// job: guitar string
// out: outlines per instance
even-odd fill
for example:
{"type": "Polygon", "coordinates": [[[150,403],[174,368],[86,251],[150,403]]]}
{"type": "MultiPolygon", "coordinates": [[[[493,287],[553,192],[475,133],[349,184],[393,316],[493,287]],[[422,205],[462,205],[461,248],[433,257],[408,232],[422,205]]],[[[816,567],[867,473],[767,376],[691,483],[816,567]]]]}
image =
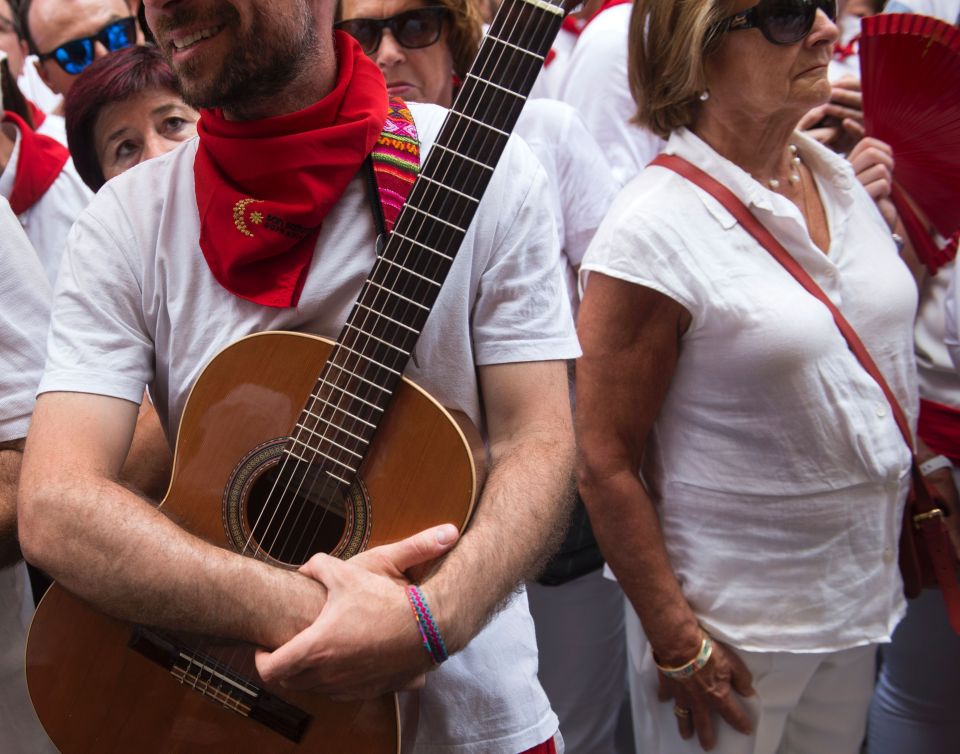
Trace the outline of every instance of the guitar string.
{"type": "MultiPolygon", "coordinates": [[[[380,278],[387,286],[393,290],[402,290],[415,300],[425,300],[422,291],[416,290],[431,284],[415,278],[415,280],[412,292],[409,283],[406,287],[399,285],[400,280],[402,275],[409,274],[406,270],[415,269],[415,266],[410,264],[410,258],[413,253],[411,244],[407,246],[406,254],[406,258],[401,259],[400,263],[403,269],[394,269],[392,265],[388,267],[385,274],[380,273],[386,264],[382,259],[378,258],[377,262],[369,277],[372,281],[380,278]],[[392,284],[390,277],[395,278],[392,284]]],[[[384,335],[382,329],[378,328],[373,320],[374,316],[382,320],[376,312],[370,312],[364,308],[364,314],[353,322],[353,316],[349,320],[353,326],[359,330],[353,329],[344,340],[348,348],[352,347],[359,352],[364,353],[369,349],[364,348],[363,337],[368,336],[373,332],[379,332],[384,335]]],[[[316,514],[316,505],[308,509],[312,512],[308,516],[309,520],[306,525],[300,525],[300,520],[303,510],[308,508],[305,506],[301,506],[298,510],[297,517],[293,525],[290,530],[300,530],[300,535],[294,549],[299,549],[302,544],[303,538],[313,527],[313,518],[316,514]]],[[[396,362],[402,360],[392,354],[392,352],[386,350],[390,346],[375,346],[375,350],[384,351],[386,358],[381,359],[377,358],[372,359],[375,364],[383,364],[389,360],[391,368],[402,366],[396,362]]],[[[430,204],[426,207],[419,207],[429,212],[432,215],[438,215],[437,209],[434,205],[444,199],[438,191],[430,199],[430,204]]],[[[379,292],[374,295],[374,308],[380,311],[387,309],[394,313],[394,319],[402,321],[404,317],[396,317],[398,304],[385,307],[383,306],[377,307],[376,302],[379,292]]],[[[376,388],[366,388],[365,386],[358,384],[359,389],[354,392],[363,393],[362,398],[376,398],[382,400],[382,396],[372,394],[371,390],[376,388]]],[[[328,428],[332,429],[336,431],[340,429],[335,423],[329,422],[321,435],[321,441],[328,439],[327,434],[328,428]]],[[[447,178],[453,166],[454,160],[447,160],[447,163],[443,169],[443,175],[441,178],[447,178]]],[[[441,229],[441,237],[447,246],[451,245],[451,240],[455,239],[443,238],[444,235],[456,236],[460,231],[452,231],[446,235],[441,229]]],[[[328,446],[325,450],[330,450],[332,456],[336,457],[340,460],[346,460],[342,452],[334,450],[328,446]]],[[[427,219],[422,219],[419,224],[421,226],[413,231],[414,238],[418,236],[423,227],[427,226],[427,219]]],[[[355,365],[350,362],[356,362],[359,367],[360,357],[348,352],[348,364],[355,365]]],[[[306,471],[300,477],[300,483],[298,486],[298,494],[309,475],[306,471]]],[[[311,497],[317,483],[317,477],[313,476],[311,480],[309,496],[311,497]]],[[[463,141],[466,135],[461,133],[458,137],[460,140],[460,144],[455,146],[458,151],[462,151],[463,141]]],[[[323,507],[321,517],[321,525],[329,511],[329,507],[323,507]]],[[[495,70],[502,61],[503,56],[501,52],[499,60],[493,61],[493,67],[495,70]]],[[[456,112],[469,112],[468,108],[456,108],[456,102],[453,111],[456,112]]],[[[282,523],[274,535],[275,541],[283,529],[282,523]]],[[[349,371],[354,374],[363,372],[365,370],[359,369],[354,370],[352,367],[349,371]]],[[[468,104],[474,91],[466,92],[467,97],[468,104]]],[[[491,78],[491,75],[486,73],[481,69],[481,75],[487,78],[491,78]]],[[[517,5],[512,5],[510,9],[511,12],[517,8],[517,5]]],[[[320,423],[315,421],[314,426],[313,434],[315,434],[316,425],[320,423]]],[[[495,109],[500,112],[503,108],[498,105],[495,109]]],[[[437,248],[443,248],[445,244],[440,244],[437,248]]],[[[479,87],[475,86],[471,88],[476,91],[479,87]]],[[[348,378],[348,382],[353,382],[353,378],[348,378]]],[[[314,452],[314,460],[319,453],[314,452]]],[[[351,461],[352,465],[356,465],[356,461],[351,461]]],[[[474,103],[473,110],[476,110],[476,103],[474,103]]],[[[488,138],[485,132],[484,139],[488,138]]],[[[383,293],[386,297],[391,295],[383,293]]],[[[361,301],[365,298],[361,295],[361,301]]],[[[481,96],[483,92],[478,92],[481,96]]],[[[419,270],[424,271],[422,267],[419,270]]],[[[322,480],[326,483],[326,479],[322,480]]],[[[385,340],[390,340],[389,337],[385,340]]],[[[368,339],[368,342],[373,342],[368,339]]]]}
{"type": "MultiPolygon", "coordinates": [[[[428,294],[435,293],[429,289],[431,284],[425,281],[421,282],[419,278],[414,278],[414,285],[412,290],[408,280],[407,287],[399,285],[403,275],[411,276],[407,270],[414,270],[419,273],[425,274],[433,280],[437,280],[436,270],[432,273],[421,264],[411,264],[411,256],[416,260],[422,260],[425,256],[429,266],[442,267],[444,263],[433,259],[434,255],[428,252],[424,255],[416,255],[411,244],[398,243],[397,247],[405,249],[405,257],[394,255],[394,262],[399,261],[400,269],[379,260],[381,269],[387,264],[385,276],[380,276],[390,289],[397,290],[403,290],[411,299],[423,301],[424,297],[419,289],[426,286],[428,294]],[[389,281],[392,275],[394,282],[389,281]]],[[[313,530],[316,507],[309,508],[308,520],[305,525],[301,525],[300,518],[305,507],[301,507],[298,512],[297,518],[290,530],[301,532],[294,546],[293,550],[301,550],[304,538],[313,530]]],[[[378,332],[384,334],[382,329],[377,327],[378,322],[373,321],[373,317],[382,320],[378,312],[364,314],[357,324],[360,329],[352,333],[355,343],[360,340],[365,333],[378,332]]],[[[431,215],[438,216],[442,215],[434,205],[439,202],[443,202],[446,198],[439,191],[430,196],[431,203],[428,207],[424,207],[419,203],[415,201],[416,197],[411,196],[411,204],[427,210],[431,215]]],[[[492,65],[494,72],[489,74],[480,69],[479,74],[485,78],[493,78],[498,68],[502,68],[502,53],[499,60],[486,60],[486,66],[492,65]]],[[[434,245],[439,249],[453,246],[460,231],[450,231],[449,235],[454,237],[444,239],[445,243],[434,245]]],[[[475,93],[482,99],[484,93],[476,83],[472,88],[473,91],[464,91],[468,104],[475,93]]],[[[498,102],[494,108],[496,115],[495,120],[502,120],[503,111],[507,108],[503,107],[504,102],[498,102]]],[[[449,177],[453,160],[448,160],[441,177],[441,183],[446,183],[444,179],[449,177]]],[[[452,110],[456,112],[468,113],[477,110],[476,103],[471,107],[458,108],[455,104],[452,110]]],[[[329,512],[329,507],[322,509],[319,526],[321,526],[329,512]]],[[[496,102],[496,95],[503,99],[507,96],[497,92],[489,98],[496,102]]],[[[375,268],[370,275],[370,279],[377,279],[379,270],[375,268]]],[[[461,151],[466,135],[462,134],[460,138],[460,144],[457,151],[461,151]]],[[[311,485],[311,490],[307,496],[312,496],[313,488],[317,483],[315,478],[311,485]]],[[[428,223],[425,219],[421,224],[421,228],[428,223]]],[[[418,237],[418,232],[414,231],[413,236],[418,237]]],[[[485,130],[485,135],[494,133],[485,130]]],[[[397,326],[393,325],[394,330],[400,330],[397,326]]],[[[403,317],[399,317],[393,317],[402,321],[403,317]]],[[[386,339],[396,341],[387,337],[386,339]]],[[[488,88],[484,83],[484,88],[488,88]]],[[[441,226],[442,230],[446,226],[441,226]]],[[[425,174],[429,172],[424,170],[425,174]]],[[[364,350],[361,346],[360,350],[364,350]]],[[[395,362],[394,366],[398,366],[395,362]]],[[[383,255],[388,258],[386,254],[383,255]]]]}
{"type": "MultiPolygon", "coordinates": [[[[410,244],[406,249],[406,258],[401,261],[402,269],[394,270],[392,265],[388,268],[387,275],[393,274],[398,282],[402,274],[408,274],[406,270],[415,269],[415,266],[410,264],[410,258],[414,253],[410,244]]],[[[378,317],[376,313],[370,314],[366,312],[359,323],[360,331],[355,331],[351,333],[353,339],[352,344],[357,344],[361,339],[367,330],[376,330],[376,327],[369,327],[371,317],[378,317]]],[[[295,549],[299,549],[303,538],[312,527],[316,508],[310,508],[311,512],[308,516],[309,520],[305,527],[298,526],[301,513],[305,508],[301,507],[293,528],[299,529],[300,533],[295,549]]],[[[442,202],[445,198],[440,192],[434,192],[430,198],[431,204],[425,208],[415,201],[412,204],[428,211],[431,215],[440,216],[441,214],[434,205],[438,202],[442,202]]],[[[442,244],[434,244],[438,249],[448,247],[459,246],[458,238],[462,238],[462,232],[451,230],[442,244]]],[[[465,101],[469,104],[474,96],[482,101],[484,97],[484,91],[476,84],[468,90],[464,90],[465,101]]],[[[503,100],[494,107],[496,114],[491,123],[495,120],[501,126],[503,118],[507,95],[500,95],[503,100]]],[[[458,113],[471,113],[478,115],[478,102],[473,102],[471,107],[457,107],[458,102],[454,104],[453,112],[458,113]]],[[[483,135],[485,151],[488,146],[485,142],[489,139],[495,140],[504,138],[504,147],[506,139],[494,131],[484,128],[483,135]]],[[[484,65],[493,67],[495,73],[499,66],[502,70],[503,51],[501,51],[496,60],[489,60],[494,56],[489,56],[484,65]]],[[[414,289],[426,287],[429,295],[437,295],[428,289],[431,284],[416,278],[414,282],[414,289]]],[[[440,178],[447,178],[453,166],[453,160],[449,160],[444,169],[444,175],[440,178]]],[[[414,299],[425,300],[423,294],[411,293],[409,286],[403,289],[414,299]]],[[[480,75],[485,79],[494,79],[494,74],[486,73],[481,68],[480,75]]],[[[457,148],[461,152],[466,134],[460,133],[459,137],[460,143],[457,148]]],[[[519,10],[528,4],[511,5],[510,11],[519,10]]],[[[322,508],[321,525],[328,512],[329,508],[322,508]]],[[[488,98],[495,101],[499,93],[495,93],[488,98]]],[[[375,279],[377,270],[375,269],[371,274],[370,278],[375,279]]],[[[311,493],[316,484],[316,478],[311,483],[311,493]]],[[[433,259],[429,251],[426,259],[433,259]]],[[[435,265],[441,267],[445,264],[439,262],[435,265]]],[[[484,89],[490,88],[481,81],[484,89]]],[[[427,224],[425,220],[421,222],[421,227],[427,224]]],[[[441,226],[441,234],[445,230],[445,226],[441,226]]],[[[421,265],[420,266],[420,272],[426,272],[421,265]]],[[[397,289],[401,286],[393,285],[392,289],[397,289]]],[[[389,278],[383,281],[389,284],[389,278]]],[[[377,346],[381,351],[385,347],[377,346]]],[[[452,262],[446,262],[447,265],[452,265],[452,262]]],[[[538,21],[542,19],[542,15],[538,17],[538,21]]],[[[393,366],[401,366],[394,362],[393,366]]],[[[506,25],[510,25],[509,18],[506,25]]],[[[432,279],[436,279],[436,273],[432,279]]],[[[397,245],[403,247],[402,243],[397,245]]],[[[516,27],[516,23],[511,26],[516,27]]],[[[361,345],[360,350],[364,350],[361,345]]]]}
{"type": "MultiPolygon", "coordinates": [[[[336,344],[328,360],[335,362],[336,368],[347,369],[348,374],[355,375],[369,375],[369,367],[362,367],[360,355],[354,353],[354,350],[365,355],[367,350],[361,341],[363,336],[367,334],[367,343],[371,342],[369,334],[373,332],[389,335],[376,327],[376,323],[372,322],[374,316],[382,323],[383,319],[376,313],[365,309],[364,314],[355,325],[359,330],[354,329],[342,339],[348,350],[345,365],[336,364],[338,354],[337,351],[344,351],[340,347],[340,343],[336,344]],[[349,345],[346,343],[349,337],[349,345]]],[[[409,275],[406,270],[415,268],[410,262],[415,253],[414,244],[407,243],[401,263],[402,269],[394,270],[392,266],[383,275],[382,271],[386,264],[379,255],[376,261],[374,267],[369,276],[369,280],[381,279],[391,290],[403,290],[414,300],[425,300],[420,288],[431,285],[425,281],[421,282],[418,277],[414,279],[414,286],[415,292],[411,293],[409,284],[405,287],[400,284],[401,276],[405,274],[409,275]],[[394,279],[392,285],[389,278],[392,270],[394,279]]],[[[314,393],[311,393],[311,398],[309,402],[311,415],[315,417],[310,428],[310,419],[305,415],[303,421],[297,424],[297,440],[302,444],[301,438],[304,432],[309,432],[314,435],[321,422],[324,421],[323,433],[319,436],[321,442],[328,439],[327,432],[331,429],[340,431],[332,417],[325,421],[322,418],[324,412],[316,410],[319,400],[329,406],[329,400],[323,400],[319,397],[324,391],[319,379],[314,393]]],[[[404,321],[404,317],[398,311],[401,306],[408,310],[413,307],[408,303],[400,304],[398,300],[391,304],[390,298],[397,299],[386,292],[378,289],[374,291],[371,303],[371,308],[377,311],[389,310],[396,321],[404,321]],[[377,306],[377,300],[381,295],[386,296],[387,306],[377,306]]],[[[297,489],[289,503],[287,511],[284,515],[284,519],[274,534],[273,548],[275,547],[277,539],[284,530],[284,524],[297,499],[311,468],[320,454],[315,450],[310,463],[302,461],[293,464],[295,470],[302,464],[307,463],[303,469],[297,489]]],[[[491,61],[492,55],[488,54],[487,58],[477,75],[482,79],[490,79],[501,65],[504,57],[504,52],[509,49],[506,45],[502,45],[502,49],[497,55],[496,60],[491,61]],[[492,64],[493,73],[486,73],[482,70],[492,64]]],[[[454,230],[446,231],[446,226],[441,225],[437,234],[441,243],[435,245],[436,249],[450,248],[454,241],[459,246],[464,234],[454,230]]],[[[435,172],[442,172],[440,179],[441,184],[447,185],[447,179],[452,171],[456,169],[456,164],[458,156],[447,154],[445,163],[438,158],[438,165],[443,165],[435,172]]],[[[462,90],[463,98],[469,106],[475,94],[478,100],[483,100],[484,92],[479,88],[489,89],[490,87],[483,81],[478,81],[474,79],[474,85],[468,90],[462,90]]],[[[305,526],[298,526],[304,507],[298,508],[297,517],[292,527],[301,531],[294,549],[299,549],[302,543],[302,539],[305,533],[312,528],[315,506],[311,511],[308,521],[305,526]]],[[[355,392],[368,399],[374,397],[370,391],[378,388],[365,388],[357,377],[347,377],[346,382],[353,387],[353,382],[357,383],[355,392]]],[[[489,140],[495,141],[499,138],[505,138],[488,129],[484,128],[482,139],[483,145],[478,154],[489,153],[489,140]]],[[[267,502],[258,519],[261,520],[264,512],[269,507],[270,499],[282,476],[291,455],[287,454],[274,482],[274,486],[269,495],[267,502]]],[[[501,105],[507,104],[508,108],[510,99],[513,95],[496,92],[489,98],[495,102],[498,94],[505,100],[496,107],[498,121],[502,126],[502,112],[505,108],[501,105]]],[[[350,416],[354,416],[354,412],[360,413],[360,408],[355,406],[356,401],[347,401],[355,411],[347,412],[343,407],[343,403],[347,396],[341,391],[334,410],[338,409],[350,416]]],[[[429,204],[426,209],[430,215],[436,216],[440,215],[435,204],[443,200],[441,192],[437,191],[429,199],[429,204]]],[[[454,261],[433,260],[431,252],[426,252],[431,255],[427,258],[446,275],[454,261]],[[444,262],[447,266],[447,270],[443,270],[444,262]]],[[[459,113],[473,112],[474,116],[478,114],[478,102],[472,102],[472,107],[456,107],[460,103],[455,102],[453,111],[459,113]]],[[[391,352],[383,350],[388,346],[381,346],[375,350],[384,351],[386,359],[369,358],[378,369],[383,367],[385,362],[389,360],[391,352]]],[[[419,237],[423,230],[428,224],[426,216],[418,222],[418,227],[410,231],[412,237],[419,237]]],[[[507,19],[515,10],[519,12],[527,3],[520,0],[507,9],[507,19]]],[[[458,153],[463,152],[464,142],[467,134],[462,132],[458,135],[459,143],[454,148],[458,153]]],[[[542,27],[545,19],[549,24],[549,17],[546,13],[542,12],[536,17],[538,25],[542,27]]],[[[256,531],[257,522],[251,528],[251,534],[244,546],[245,552],[256,531]]],[[[330,477],[322,472],[323,463],[316,465],[321,467],[320,473],[325,485],[330,484],[330,477]]],[[[311,481],[308,497],[312,496],[317,480],[316,474],[311,481]]],[[[288,479],[280,500],[289,493],[290,485],[290,480],[288,479]]],[[[363,294],[370,291],[372,287],[366,284],[361,292],[361,302],[365,298],[363,294]]],[[[356,312],[356,305],[348,317],[347,322],[353,321],[356,312]]],[[[321,527],[328,511],[324,507],[319,526],[321,527]]],[[[392,361],[392,367],[402,366],[396,362],[400,360],[393,356],[392,361]]],[[[351,427],[354,431],[358,429],[358,421],[353,421],[351,427]]],[[[414,339],[414,346],[422,330],[421,326],[414,339]]],[[[419,265],[418,270],[426,274],[428,270],[419,265]]],[[[255,555],[259,554],[261,548],[259,540],[255,555]]],[[[278,500],[278,505],[274,508],[274,512],[280,508],[281,504],[278,500]]],[[[333,456],[343,456],[338,452],[333,452],[333,456]]],[[[535,77],[536,72],[526,74],[535,77]]],[[[214,676],[212,668],[210,674],[212,680],[214,676]]],[[[311,445],[304,444],[303,446],[311,449],[311,445]]],[[[507,20],[501,25],[507,27],[507,20]]],[[[373,400],[378,405],[382,405],[379,401],[373,400]]],[[[482,54],[483,50],[482,46],[478,52],[482,54]]],[[[266,532],[269,532],[269,521],[266,532]]],[[[392,325],[396,329],[400,328],[396,325],[392,325]]],[[[495,29],[496,23],[490,28],[495,29]]],[[[328,443],[325,449],[330,449],[328,443]]],[[[435,224],[433,230],[438,229],[435,224]]],[[[402,248],[403,244],[396,244],[402,248]]],[[[349,488],[345,494],[349,495],[349,488]]],[[[398,220],[404,219],[402,215],[398,220]]],[[[389,337],[383,339],[390,341],[389,337]]],[[[542,32],[537,34],[542,37],[542,32]]],[[[411,221],[406,225],[412,225],[411,221]]],[[[422,325],[426,325],[426,319],[422,325]]],[[[358,465],[354,461],[352,465],[358,465]]],[[[353,476],[358,475],[354,471],[353,476]]],[[[389,324],[384,327],[389,328],[389,324]]],[[[523,84],[522,80],[518,83],[523,84]]]]}

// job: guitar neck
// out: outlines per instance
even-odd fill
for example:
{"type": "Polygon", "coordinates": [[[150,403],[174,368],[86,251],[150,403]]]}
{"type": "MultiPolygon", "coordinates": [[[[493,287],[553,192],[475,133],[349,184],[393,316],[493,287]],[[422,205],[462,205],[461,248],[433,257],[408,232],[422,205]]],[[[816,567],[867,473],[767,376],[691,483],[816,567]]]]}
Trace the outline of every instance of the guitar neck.
{"type": "Polygon", "coordinates": [[[543,0],[505,0],[489,29],[390,236],[367,279],[287,446],[296,458],[315,456],[327,475],[340,484],[351,484],[408,362],[499,159],[565,14],[560,5],[543,0]]]}

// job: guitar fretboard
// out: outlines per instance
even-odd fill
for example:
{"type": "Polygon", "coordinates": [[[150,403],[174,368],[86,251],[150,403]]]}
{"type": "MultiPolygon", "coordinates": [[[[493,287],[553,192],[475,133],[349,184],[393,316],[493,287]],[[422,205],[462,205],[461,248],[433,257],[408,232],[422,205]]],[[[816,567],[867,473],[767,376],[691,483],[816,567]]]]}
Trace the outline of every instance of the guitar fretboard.
{"type": "Polygon", "coordinates": [[[499,10],[431,150],[393,230],[369,276],[285,448],[297,463],[311,464],[339,484],[351,485],[435,302],[485,190],[564,16],[560,7],[544,0],[506,0],[499,10]]]}

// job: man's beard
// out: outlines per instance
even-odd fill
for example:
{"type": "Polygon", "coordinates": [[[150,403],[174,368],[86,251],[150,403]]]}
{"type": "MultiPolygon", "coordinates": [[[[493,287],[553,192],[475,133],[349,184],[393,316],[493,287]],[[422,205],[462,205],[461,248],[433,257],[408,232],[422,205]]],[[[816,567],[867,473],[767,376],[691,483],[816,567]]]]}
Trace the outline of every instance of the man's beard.
{"type": "MultiPolygon", "coordinates": [[[[306,0],[292,0],[301,12],[297,15],[305,20],[291,29],[277,29],[268,17],[269,11],[256,6],[250,28],[244,32],[239,31],[239,15],[232,6],[225,6],[226,16],[217,20],[227,25],[222,33],[232,29],[237,38],[231,57],[224,60],[219,71],[206,70],[200,60],[190,60],[173,67],[179,81],[184,101],[196,109],[207,108],[242,111],[262,100],[280,94],[305,69],[318,50],[318,39],[314,14],[306,0]]],[[[196,21],[185,12],[182,17],[175,13],[169,22],[172,27],[196,21]]]]}

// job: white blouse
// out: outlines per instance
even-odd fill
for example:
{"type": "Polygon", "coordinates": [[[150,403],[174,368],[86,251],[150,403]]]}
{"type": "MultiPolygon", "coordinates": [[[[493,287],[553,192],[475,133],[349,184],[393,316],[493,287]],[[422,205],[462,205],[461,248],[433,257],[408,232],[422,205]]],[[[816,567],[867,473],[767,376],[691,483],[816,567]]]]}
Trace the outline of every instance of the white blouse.
{"type": "MultiPolygon", "coordinates": [[[[718,638],[752,651],[831,651],[888,639],[905,608],[896,555],[910,456],[882,392],[850,352],[826,308],[802,288],[712,197],[666,168],[653,167],[625,186],[588,251],[582,268],[651,288],[681,303],[693,320],[683,338],[676,371],[648,443],[643,476],[658,507],[666,545],[683,592],[705,627],[718,638]]],[[[832,245],[826,255],[813,244],[797,206],[764,187],[689,131],[680,130],[670,140],[665,151],[683,156],[728,186],[801,263],[858,331],[913,423],[917,405],[912,333],[917,291],[874,204],[857,181],[848,163],[803,135],[795,135],[802,159],[814,174],[828,219],[832,245]]]]}

